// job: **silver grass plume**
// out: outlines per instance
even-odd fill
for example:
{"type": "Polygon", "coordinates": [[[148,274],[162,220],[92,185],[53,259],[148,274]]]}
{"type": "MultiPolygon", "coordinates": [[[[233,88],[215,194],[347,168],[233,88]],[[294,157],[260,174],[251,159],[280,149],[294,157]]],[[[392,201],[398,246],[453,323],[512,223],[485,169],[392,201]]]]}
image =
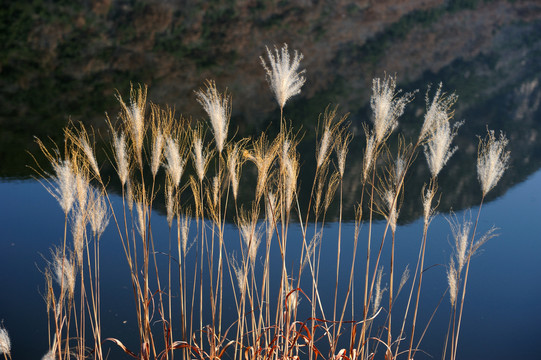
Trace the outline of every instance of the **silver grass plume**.
{"type": "Polygon", "coordinates": [[[257,229],[257,216],[255,213],[255,210],[252,210],[254,213],[249,214],[241,210],[239,217],[239,229],[243,240],[245,245],[246,251],[245,253],[250,260],[253,268],[255,265],[255,261],[258,249],[261,242],[262,234],[261,228],[257,229]]]}
{"type": "Polygon", "coordinates": [[[71,231],[73,239],[74,247],[74,251],[78,265],[81,267],[83,263],[83,253],[85,242],[85,232],[88,219],[87,213],[85,208],[80,205],[76,207],[76,211],[72,212],[72,216],[71,231]]]}
{"type": "Polygon", "coordinates": [[[477,166],[478,178],[482,188],[483,197],[496,186],[505,171],[508,167],[510,156],[510,152],[505,149],[508,143],[507,139],[503,133],[500,133],[500,137],[497,141],[493,130],[489,130],[485,140],[480,139],[478,153],[477,166]]]}
{"type": "Polygon", "coordinates": [[[333,200],[337,189],[338,189],[339,184],[341,176],[340,175],[338,171],[335,171],[331,176],[328,183],[326,193],[325,191],[324,207],[324,211],[327,212],[329,207],[333,200]]]}
{"type": "Polygon", "coordinates": [[[127,186],[126,199],[128,206],[129,211],[132,212],[133,210],[134,198],[135,200],[134,190],[133,186],[134,186],[129,178],[128,177],[127,186]]]}
{"type": "Polygon", "coordinates": [[[66,216],[71,210],[76,198],[77,187],[76,180],[76,176],[71,161],[68,159],[64,160],[56,159],[52,161],[52,166],[54,171],[54,175],[50,175],[52,186],[46,188],[49,193],[58,201],[66,216]]]}
{"type": "Polygon", "coordinates": [[[167,176],[165,186],[166,213],[169,228],[173,227],[172,226],[172,222],[175,215],[175,199],[173,193],[173,188],[172,181],[170,176],[167,176]]]}
{"type": "Polygon", "coordinates": [[[202,90],[196,91],[197,100],[208,114],[215,139],[218,152],[221,154],[224,148],[226,142],[228,129],[231,113],[231,98],[227,91],[222,94],[217,91],[216,85],[213,80],[207,80],[206,85],[206,91],[202,90]]]}
{"type": "Polygon", "coordinates": [[[182,248],[184,256],[186,256],[186,255],[189,250],[188,245],[189,237],[189,233],[191,221],[191,217],[189,214],[185,214],[182,219],[180,227],[181,227],[182,248]]]}
{"type": "Polygon", "coordinates": [[[370,101],[371,108],[373,113],[374,132],[376,143],[380,144],[398,126],[398,117],[402,115],[406,106],[413,98],[413,93],[408,93],[398,96],[401,91],[396,91],[396,77],[387,76],[383,79],[377,78],[373,79],[372,88],[372,95],[370,101]]]}
{"type": "Polygon", "coordinates": [[[237,142],[233,146],[228,146],[226,159],[227,163],[227,167],[233,193],[234,198],[237,199],[238,195],[239,181],[241,169],[244,159],[241,151],[244,145],[245,141],[237,142]]]}
{"type": "Polygon", "coordinates": [[[0,326],[0,354],[5,354],[9,356],[11,351],[11,342],[7,331],[1,324],[0,326]]]}
{"type": "Polygon", "coordinates": [[[108,212],[108,207],[103,193],[96,189],[92,189],[90,192],[89,203],[89,221],[93,234],[96,238],[100,238],[109,223],[109,219],[110,215],[108,212]]]}
{"type": "Polygon", "coordinates": [[[62,287],[62,291],[67,292],[71,298],[74,292],[75,287],[76,273],[76,268],[74,263],[70,257],[68,260],[68,255],[63,256],[61,249],[56,249],[53,253],[52,272],[57,283],[62,287]]]}
{"type": "Polygon", "coordinates": [[[137,225],[136,227],[141,237],[144,238],[146,233],[146,219],[147,221],[146,207],[141,200],[139,200],[135,202],[137,215],[137,225]]]}
{"type": "Polygon", "coordinates": [[[476,241],[475,241],[471,247],[470,251],[469,251],[467,256],[470,257],[476,254],[476,253],[482,245],[483,245],[489,240],[497,236],[498,235],[496,232],[497,228],[493,227],[492,227],[476,241]]]}
{"type": "Polygon", "coordinates": [[[401,276],[401,279],[399,284],[398,293],[400,292],[403,287],[409,279],[410,275],[410,272],[409,265],[406,265],[406,267],[403,272],[401,276]]]}
{"type": "Polygon", "coordinates": [[[233,272],[237,281],[237,285],[239,289],[241,296],[241,298],[244,294],[246,287],[247,278],[244,275],[243,267],[239,265],[237,260],[234,254],[232,254],[231,259],[231,265],[233,269],[233,272]]]}
{"type": "Polygon", "coordinates": [[[449,289],[450,298],[450,302],[452,306],[454,306],[456,302],[458,291],[458,274],[457,270],[455,266],[455,262],[451,258],[449,267],[447,270],[447,277],[449,289]]]}
{"type": "Polygon", "coordinates": [[[363,160],[363,164],[362,179],[363,183],[366,182],[376,154],[376,148],[377,144],[376,139],[374,133],[369,130],[367,126],[364,126],[364,128],[366,139],[366,144],[364,156],[363,160]]]}
{"type": "Polygon", "coordinates": [[[385,203],[387,210],[385,216],[391,227],[392,232],[395,233],[396,231],[397,222],[399,211],[397,207],[397,198],[395,202],[396,192],[394,189],[387,189],[383,195],[383,199],[385,203]]]}
{"type": "Polygon", "coordinates": [[[179,187],[181,178],[184,171],[186,161],[181,158],[180,149],[179,145],[178,140],[171,137],[167,136],[164,149],[166,162],[165,166],[166,170],[170,177],[173,185],[175,189],[179,187]]]}
{"type": "Polygon", "coordinates": [[[284,141],[282,158],[283,156],[284,178],[284,188],[285,202],[284,204],[286,212],[290,210],[293,202],[294,197],[297,187],[297,182],[299,174],[299,157],[295,147],[296,143],[287,139],[284,141]]]}
{"type": "Polygon", "coordinates": [[[294,54],[293,61],[290,60],[287,43],[279,50],[274,46],[274,55],[268,47],[266,48],[270,69],[267,65],[263,57],[260,57],[261,62],[267,74],[267,79],[279,105],[283,109],[287,100],[293,96],[299,94],[306,79],[303,75],[305,70],[299,71],[300,62],[303,58],[303,55],[294,50],[294,54]]]}
{"type": "Polygon", "coordinates": [[[164,143],[164,136],[161,130],[156,130],[153,138],[152,150],[151,155],[151,172],[154,178],[155,177],[161,164],[161,160],[163,151],[164,143]]]}
{"type": "Polygon", "coordinates": [[[451,148],[451,143],[458,131],[458,128],[463,124],[461,122],[456,123],[451,127],[448,116],[446,115],[441,117],[434,130],[430,134],[427,143],[424,147],[424,152],[433,178],[436,178],[440,171],[457,149],[457,147],[451,148]]]}
{"type": "Polygon", "coordinates": [[[41,360],[55,360],[56,358],[55,354],[55,350],[54,349],[56,345],[53,345],[53,348],[46,353],[42,358],[41,360]]]}
{"type": "Polygon", "coordinates": [[[140,86],[136,89],[132,86],[130,90],[130,102],[128,106],[119,94],[117,96],[118,101],[119,101],[124,111],[123,118],[126,129],[128,129],[139,165],[142,167],[142,150],[145,133],[144,117],[147,93],[147,87],[145,86],[144,88],[140,86]]]}
{"type": "Polygon", "coordinates": [[[458,97],[455,93],[449,94],[442,93],[442,83],[440,83],[432,100],[429,99],[430,86],[427,90],[425,97],[426,106],[427,108],[423,125],[420,132],[419,139],[420,143],[425,141],[436,128],[442,119],[443,118],[448,118],[452,117],[452,113],[450,109],[457,101],[458,97]]]}
{"type": "Polygon", "coordinates": [[[434,182],[433,184],[435,185],[427,187],[425,183],[422,189],[422,197],[424,217],[424,221],[427,225],[429,223],[433,217],[435,213],[435,207],[431,205],[436,194],[437,188],[434,182]]]}
{"type": "Polygon", "coordinates": [[[121,182],[122,186],[125,186],[129,175],[129,166],[127,146],[125,133],[121,132],[118,134],[113,136],[113,144],[114,154],[116,162],[118,175],[121,182]]]}
{"type": "Polygon", "coordinates": [[[344,135],[343,131],[340,135],[339,141],[336,142],[335,149],[338,164],[338,168],[341,178],[343,178],[345,171],[345,167],[347,154],[349,149],[349,145],[352,141],[353,135],[352,133],[346,130],[348,132],[344,135]]]}
{"type": "Polygon", "coordinates": [[[89,181],[86,175],[83,174],[83,172],[79,172],[75,175],[76,177],[77,200],[77,202],[79,207],[83,209],[87,207],[86,206],[88,198],[88,193],[90,186],[89,181]]]}
{"type": "Polygon", "coordinates": [[[277,203],[275,194],[269,191],[265,202],[266,229],[267,229],[266,235],[267,237],[267,241],[271,241],[275,227],[275,223],[277,224],[279,220],[280,212],[278,208],[279,205],[277,203]]]}
{"type": "Polygon", "coordinates": [[[320,168],[326,158],[327,158],[330,151],[332,147],[331,136],[331,132],[328,126],[326,126],[323,133],[319,146],[317,149],[316,153],[317,161],[317,168],[320,168]]]}
{"type": "Polygon", "coordinates": [[[260,199],[266,187],[270,168],[274,162],[276,156],[277,146],[278,142],[269,143],[269,142],[264,132],[260,137],[260,138],[254,141],[253,146],[253,150],[244,152],[246,158],[254,163],[258,171],[258,177],[256,189],[256,199],[260,199]]]}
{"type": "Polygon", "coordinates": [[[376,283],[375,286],[373,298],[373,315],[375,315],[378,311],[380,307],[382,297],[383,293],[388,289],[386,287],[382,289],[381,286],[383,271],[383,267],[380,267],[380,268],[377,273],[376,283]]]}
{"type": "Polygon", "coordinates": [[[458,266],[457,270],[460,274],[466,262],[467,252],[471,230],[473,225],[472,221],[467,220],[465,216],[461,224],[453,212],[448,220],[454,240],[455,246],[455,252],[456,262],[458,266]]]}
{"type": "Polygon", "coordinates": [[[88,134],[85,129],[81,125],[81,129],[79,133],[79,136],[76,142],[86,157],[89,165],[97,179],[100,179],[100,174],[99,169],[93,149],[90,144],[88,134]]]}
{"type": "Polygon", "coordinates": [[[201,130],[197,130],[194,134],[193,144],[192,157],[197,176],[200,182],[202,182],[205,176],[205,173],[210,160],[210,155],[208,151],[204,149],[203,145],[203,141],[202,139],[203,135],[201,130]]]}

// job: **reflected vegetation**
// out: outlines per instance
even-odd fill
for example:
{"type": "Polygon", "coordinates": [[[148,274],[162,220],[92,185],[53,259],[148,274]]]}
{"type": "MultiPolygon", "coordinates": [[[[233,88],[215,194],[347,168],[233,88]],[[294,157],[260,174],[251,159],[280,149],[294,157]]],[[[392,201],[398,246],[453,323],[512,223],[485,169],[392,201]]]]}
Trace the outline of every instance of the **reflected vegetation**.
{"type": "MultiPolygon", "coordinates": [[[[208,78],[214,78],[220,88],[228,87],[233,95],[233,114],[230,135],[236,138],[278,131],[279,111],[271,100],[258,59],[266,43],[280,39],[288,40],[304,53],[307,81],[303,94],[289,105],[284,115],[304,138],[301,144],[301,198],[307,198],[313,166],[317,120],[328,104],[339,104],[339,113],[348,114],[355,137],[349,153],[345,189],[349,194],[349,209],[360,198],[358,180],[364,146],[362,124],[370,119],[368,100],[371,77],[397,71],[399,87],[407,91],[420,90],[400,121],[400,130],[408,139],[416,136],[425,110],[424,97],[427,84],[443,82],[445,90],[460,95],[454,118],[465,121],[456,140],[459,150],[452,158],[440,183],[442,194],[440,211],[448,211],[453,203],[456,210],[471,207],[479,198],[475,167],[477,135],[486,133],[486,127],[503,130],[510,140],[511,168],[492,197],[497,197],[541,166],[541,144],[538,140],[540,130],[541,66],[541,13],[534,2],[478,1],[460,1],[449,4],[393,10],[386,4],[372,6],[346,2],[333,8],[320,4],[309,6],[294,3],[274,5],[261,1],[242,10],[227,2],[197,3],[184,7],[131,0],[122,2],[92,1],[83,6],[64,2],[51,3],[36,1],[32,5],[14,4],[0,14],[7,32],[2,32],[6,46],[1,56],[2,88],[0,95],[0,176],[9,179],[33,176],[31,155],[40,157],[33,137],[61,142],[63,128],[69,119],[93,126],[99,136],[107,136],[104,113],[115,114],[120,110],[114,93],[127,94],[130,82],[148,83],[150,101],[174,106],[177,113],[197,120],[204,117],[193,93],[208,78]],[[247,39],[230,31],[249,18],[254,38],[247,39]],[[465,44],[454,38],[474,28],[478,31],[465,44]],[[300,15],[309,16],[301,25],[290,22],[300,15]],[[288,32],[300,29],[298,37],[292,42],[288,32]],[[342,27],[331,20],[342,13],[342,27]],[[365,24],[353,35],[350,25],[365,24]],[[493,18],[495,13],[501,17],[499,24],[493,18]]],[[[412,190],[404,201],[401,221],[408,222],[418,218],[421,185],[429,178],[424,156],[421,152],[407,182],[412,190]]],[[[250,199],[252,195],[242,193],[240,199],[250,199]]],[[[246,174],[255,173],[248,164],[246,174]]]]}

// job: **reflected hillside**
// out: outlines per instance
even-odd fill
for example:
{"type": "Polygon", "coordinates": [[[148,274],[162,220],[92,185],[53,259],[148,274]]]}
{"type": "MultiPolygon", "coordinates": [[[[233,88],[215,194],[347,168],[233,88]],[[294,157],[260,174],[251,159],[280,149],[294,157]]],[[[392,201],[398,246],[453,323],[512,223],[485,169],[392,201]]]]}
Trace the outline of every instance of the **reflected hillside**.
{"type": "MultiPolygon", "coordinates": [[[[124,95],[128,93],[130,82],[148,83],[150,101],[175,106],[177,112],[198,119],[204,117],[193,93],[208,78],[215,79],[220,88],[228,87],[233,95],[233,113],[231,128],[238,128],[237,137],[277,130],[279,114],[267,85],[259,59],[267,45],[286,42],[303,53],[307,80],[302,93],[288,104],[285,115],[304,136],[302,160],[301,186],[306,192],[311,183],[315,128],[318,116],[329,103],[340,104],[339,113],[349,112],[355,137],[349,154],[345,187],[350,195],[344,207],[350,209],[360,197],[358,175],[361,169],[364,140],[361,123],[370,118],[367,104],[372,78],[386,73],[398,73],[399,86],[407,91],[420,90],[401,121],[400,131],[410,138],[415,138],[424,112],[424,95],[427,84],[443,82],[445,89],[459,94],[455,119],[466,120],[456,140],[459,149],[444,170],[440,185],[442,192],[440,211],[448,211],[452,200],[455,207],[465,208],[476,204],[479,198],[475,167],[478,134],[485,134],[487,126],[505,131],[510,141],[513,164],[492,196],[498,196],[539,168],[541,163],[540,108],[541,46],[541,7],[537,1],[460,1],[451,2],[396,1],[364,2],[341,1],[331,5],[324,2],[234,2],[228,1],[169,3],[154,1],[90,1],[82,5],[60,2],[35,1],[31,4],[13,3],[0,11],[3,47],[0,51],[0,177],[26,177],[34,174],[26,166],[33,162],[27,151],[38,154],[32,136],[59,141],[68,118],[86,123],[104,134],[104,113],[115,114],[119,111],[114,89],[124,95]]],[[[424,156],[420,153],[408,180],[411,199],[405,199],[401,221],[415,220],[419,212],[420,189],[428,177],[424,156]]]]}

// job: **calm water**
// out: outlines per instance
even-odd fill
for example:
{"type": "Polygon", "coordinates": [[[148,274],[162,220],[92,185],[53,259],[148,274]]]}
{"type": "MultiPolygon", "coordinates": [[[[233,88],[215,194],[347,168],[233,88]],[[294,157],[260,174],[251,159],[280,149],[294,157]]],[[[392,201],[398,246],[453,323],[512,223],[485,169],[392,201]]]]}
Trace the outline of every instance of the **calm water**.
{"type": "MultiPolygon", "coordinates": [[[[386,47],[362,46],[351,40],[333,47],[319,41],[314,49],[314,37],[295,32],[296,47],[318,54],[317,47],[335,51],[327,62],[312,61],[306,70],[307,83],[302,93],[286,105],[286,117],[305,130],[305,141],[299,147],[303,164],[299,182],[306,188],[312,181],[315,120],[329,102],[341,103],[340,113],[349,111],[355,137],[348,159],[350,172],[345,181],[351,190],[345,198],[350,210],[359,195],[357,175],[362,164],[362,125],[370,116],[368,101],[371,77],[398,71],[399,87],[407,91],[420,90],[416,99],[408,107],[398,129],[408,138],[415,138],[425,110],[424,94],[428,84],[443,82],[445,91],[457,93],[460,98],[456,108],[456,120],[466,120],[454,142],[460,147],[444,169],[439,185],[442,192],[439,215],[429,229],[426,265],[418,327],[422,329],[447,288],[445,267],[452,252],[452,237],[446,217],[450,209],[456,209],[459,220],[471,212],[475,217],[479,199],[474,160],[477,152],[477,135],[486,134],[486,128],[505,131],[510,141],[511,166],[482,209],[478,234],[496,226],[499,236],[489,241],[472,261],[460,338],[458,358],[464,360],[532,359],[540,357],[537,344],[541,334],[541,221],[541,121],[541,61],[541,21],[527,22],[516,21],[492,28],[493,13],[483,13],[489,25],[478,24],[479,29],[493,29],[494,38],[480,49],[462,49],[463,56],[450,56],[433,70],[432,61],[456,52],[457,43],[452,29],[444,31],[435,51],[417,54],[414,47],[406,66],[395,68],[394,54],[399,54],[404,37],[391,38],[399,26],[378,34],[376,40],[386,42],[386,47]],[[411,66],[418,75],[400,73],[411,66]],[[387,50],[393,60],[381,62],[387,50]],[[334,74],[334,67],[341,64],[341,73],[334,74]],[[323,83],[314,91],[309,84],[323,83]]],[[[44,78],[37,82],[28,80],[26,64],[40,64],[41,58],[22,61],[6,56],[13,64],[0,63],[0,73],[9,75],[10,65],[21,63],[21,93],[2,93],[3,101],[22,112],[0,110],[0,178],[24,178],[34,173],[26,165],[34,163],[27,153],[38,154],[33,136],[58,140],[67,117],[85,121],[96,120],[98,128],[103,125],[103,112],[108,111],[113,119],[119,108],[114,99],[113,88],[127,96],[130,81],[150,83],[149,99],[161,104],[165,93],[179,112],[196,108],[195,119],[203,116],[192,91],[201,86],[205,78],[217,76],[219,88],[229,87],[233,94],[232,127],[243,135],[276,130],[279,112],[266,85],[258,57],[265,54],[263,42],[251,61],[259,72],[245,77],[246,62],[233,62],[225,68],[216,66],[185,70],[181,61],[178,76],[170,83],[153,66],[111,75],[109,71],[81,78],[72,74],[72,53],[95,61],[97,54],[87,54],[87,42],[74,35],[65,57],[59,57],[57,73],[49,74],[50,66],[34,69],[44,78]],[[264,101],[241,106],[247,92],[264,101]],[[69,95],[67,105],[59,95],[69,95]]],[[[39,182],[31,180],[0,180],[0,321],[8,330],[12,341],[13,359],[40,359],[48,349],[46,307],[43,297],[45,282],[43,274],[52,247],[63,243],[64,215],[57,203],[39,182]]],[[[129,271],[116,230],[110,224],[101,241],[102,307],[103,337],[117,337],[136,351],[137,331],[129,271]]],[[[422,231],[418,194],[428,172],[422,153],[408,180],[413,190],[408,191],[400,217],[403,224],[397,230],[396,270],[399,275],[408,263],[414,270],[422,231]]],[[[326,224],[323,236],[321,268],[331,270],[321,272],[322,293],[334,293],[337,223],[326,224]]],[[[436,359],[440,358],[448,321],[450,305],[446,295],[420,347],[436,359]]],[[[439,12],[416,13],[432,17],[406,17],[396,24],[424,33],[425,26],[440,26],[439,12]]],[[[152,227],[160,251],[167,251],[168,230],[165,217],[154,211],[152,227]]],[[[343,226],[342,269],[346,268],[352,256],[354,224],[346,222],[343,226]]],[[[362,228],[357,258],[357,295],[360,291],[368,227],[362,228]]],[[[299,226],[293,225],[289,232],[288,259],[292,264],[299,255],[299,226]]],[[[239,252],[237,231],[233,225],[227,225],[225,239],[229,252],[239,252]]],[[[266,28],[254,39],[271,39],[269,43],[286,41],[280,24],[275,24],[280,36],[266,28]]],[[[209,39],[208,54],[220,54],[221,40],[209,39]]],[[[397,301],[393,316],[400,319],[406,295],[404,291],[397,301]]],[[[112,360],[127,357],[108,343],[106,347],[112,360]]],[[[29,45],[14,37],[23,57],[29,45]]],[[[379,240],[383,225],[377,222],[374,232],[379,240]]],[[[133,37],[130,24],[121,23],[131,30],[117,36],[133,37]]],[[[102,31],[101,22],[90,21],[89,35],[94,25],[102,31]]],[[[469,7],[470,1],[456,1],[458,7],[469,7]]],[[[114,53],[125,54],[125,48],[107,49],[114,53]]],[[[244,53],[247,43],[239,42],[239,53],[244,53]]],[[[332,309],[332,299],[323,297],[328,309],[332,309]]],[[[382,264],[388,269],[388,254],[384,253],[382,264]]],[[[331,207],[329,218],[336,218],[336,207],[331,207]]],[[[159,258],[165,275],[167,259],[159,258]]],[[[343,22],[343,14],[328,20],[343,22]]],[[[470,44],[484,32],[474,32],[470,44]]],[[[174,35],[170,37],[173,44],[182,45],[174,35]]],[[[333,45],[337,39],[333,31],[329,31],[333,45]]],[[[160,51],[147,58],[162,58],[160,51]]],[[[419,354],[416,359],[429,359],[429,355],[419,354]]],[[[137,48],[138,36],[129,40],[137,48]]],[[[119,206],[118,196],[113,195],[115,206],[119,206]]],[[[341,271],[343,285],[348,274],[341,271]]],[[[350,211],[343,216],[350,220],[353,215],[350,211]]],[[[231,303],[225,308],[236,313],[231,303]]],[[[118,5],[130,9],[126,1],[118,5]]],[[[213,25],[221,31],[223,23],[213,25]]],[[[409,41],[420,42],[414,35],[409,41]]],[[[44,20],[35,13],[32,18],[44,20]]],[[[280,269],[272,269],[276,277],[280,269]]],[[[118,33],[104,28],[106,33],[118,33]]]]}
{"type": "MultiPolygon", "coordinates": [[[[539,353],[535,342],[541,335],[541,302],[540,263],[541,248],[539,215],[541,211],[541,170],[523,182],[511,188],[501,197],[484,205],[478,230],[484,232],[494,225],[498,227],[499,236],[491,240],[472,261],[458,355],[460,359],[490,359],[533,358],[539,353]]],[[[47,350],[47,322],[45,304],[42,298],[44,283],[42,274],[51,246],[61,244],[63,229],[63,214],[56,202],[37,181],[12,181],[0,183],[2,237],[0,243],[0,317],[11,335],[14,359],[40,358],[47,350]]],[[[133,304],[128,269],[123,256],[119,240],[110,225],[102,240],[103,315],[104,337],[117,337],[129,343],[135,336],[133,304]]],[[[426,266],[447,264],[452,250],[449,226],[444,215],[439,215],[430,227],[426,266]]],[[[422,227],[419,220],[397,229],[397,271],[401,272],[407,263],[414,267],[422,227]]],[[[445,266],[436,266],[426,272],[421,308],[420,324],[424,324],[446,288],[445,266]]],[[[446,296],[421,347],[437,359],[440,355],[448,320],[449,302],[446,296]]],[[[332,254],[322,259],[321,268],[334,268],[335,256],[331,253],[335,247],[333,236],[337,231],[336,223],[325,227],[322,254],[332,254]]],[[[345,224],[342,262],[347,265],[352,243],[353,224],[345,224]]],[[[156,215],[153,229],[157,238],[167,238],[167,226],[163,216],[156,215]]],[[[226,241],[234,249],[238,240],[232,226],[228,226],[226,241]]],[[[333,283],[333,270],[328,275],[322,274],[321,283],[333,283]]],[[[359,238],[366,239],[366,226],[359,238]]],[[[296,230],[292,229],[289,239],[294,239],[296,230]]],[[[112,349],[115,358],[120,355],[117,349],[112,349]]],[[[363,241],[359,256],[365,253],[363,241]]],[[[378,234],[382,229],[379,223],[375,230],[378,234]]],[[[457,213],[461,219],[464,213],[457,213]]]]}

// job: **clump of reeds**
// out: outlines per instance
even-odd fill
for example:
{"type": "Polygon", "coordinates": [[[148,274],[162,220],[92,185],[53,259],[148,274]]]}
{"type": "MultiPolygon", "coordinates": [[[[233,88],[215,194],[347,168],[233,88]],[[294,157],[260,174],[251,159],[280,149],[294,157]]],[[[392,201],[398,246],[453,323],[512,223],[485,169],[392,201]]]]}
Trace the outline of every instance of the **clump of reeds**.
{"type": "MultiPolygon", "coordinates": [[[[48,359],[89,358],[104,359],[104,341],[115,344],[132,357],[140,359],[215,359],[219,358],[248,359],[371,359],[381,352],[389,360],[407,352],[408,359],[414,358],[430,323],[419,336],[418,325],[429,226],[436,213],[439,195],[437,183],[445,165],[457,149],[452,143],[461,123],[452,123],[456,94],[444,94],[441,83],[432,97],[427,90],[424,121],[417,139],[409,141],[399,134],[397,152],[388,145],[408,104],[414,100],[414,93],[397,89],[397,77],[386,76],[372,80],[371,125],[364,124],[365,144],[362,169],[356,175],[363,191],[355,206],[355,227],[351,263],[343,264],[342,218],[348,154],[353,137],[345,116],[339,116],[337,107],[326,107],[321,116],[316,138],[314,175],[307,203],[299,203],[299,177],[303,162],[297,149],[302,137],[284,122],[284,104],[305,85],[304,70],[298,71],[303,55],[294,50],[291,60],[287,45],[267,51],[267,60],[260,58],[271,89],[280,107],[280,133],[272,139],[265,132],[255,138],[228,138],[231,113],[231,94],[220,91],[212,79],[194,95],[209,117],[195,125],[169,108],[147,103],[147,87],[132,86],[128,100],[117,94],[121,110],[116,124],[108,118],[110,147],[105,151],[116,175],[107,177],[92,135],[82,126],[69,125],[63,149],[50,149],[39,141],[53,171],[40,170],[47,190],[57,199],[65,215],[63,243],[54,249],[46,277],[50,334],[48,359]],[[128,349],[119,337],[104,339],[101,318],[101,294],[100,240],[110,222],[122,245],[132,287],[139,338],[139,349],[128,349]],[[423,148],[430,173],[422,192],[423,227],[415,269],[405,268],[398,283],[395,248],[402,202],[407,186],[405,179],[423,148]],[[152,228],[156,202],[163,198],[169,232],[167,260],[158,257],[156,232],[152,228]],[[336,241],[336,269],[320,269],[323,241],[336,241]],[[322,295],[321,271],[332,271],[335,277],[333,302],[329,304],[322,295]],[[329,207],[338,200],[338,237],[326,237],[329,207]],[[226,218],[234,218],[240,252],[235,255],[225,235],[226,218]],[[119,182],[122,206],[112,207],[109,183],[119,182]],[[225,324],[224,301],[234,303],[235,320],[225,324]],[[383,232],[378,234],[374,227],[376,212],[385,218],[383,232]],[[406,289],[408,299],[405,309],[396,307],[396,298],[406,289]],[[300,227],[300,239],[288,240],[292,227],[300,227]],[[241,202],[239,192],[246,186],[252,197],[241,202]],[[341,271],[350,273],[346,284],[339,284],[341,271]],[[367,238],[361,238],[359,228],[367,222],[367,238]],[[390,252],[389,265],[382,265],[384,250],[390,252]],[[167,261],[167,275],[159,272],[161,261],[167,261]],[[256,177],[250,183],[241,176],[247,173],[256,177]],[[360,258],[361,246],[366,248],[366,258],[360,258]],[[232,294],[233,299],[224,299],[224,294],[232,294]],[[271,270],[278,269],[278,281],[271,270]]],[[[455,254],[446,273],[451,303],[451,318],[443,358],[450,338],[450,358],[455,359],[471,255],[494,234],[476,235],[479,213],[475,222],[450,220],[455,242],[455,254]]],[[[487,139],[480,141],[477,168],[482,191],[481,202],[500,179],[509,162],[506,136],[489,131],[487,139]]]]}

